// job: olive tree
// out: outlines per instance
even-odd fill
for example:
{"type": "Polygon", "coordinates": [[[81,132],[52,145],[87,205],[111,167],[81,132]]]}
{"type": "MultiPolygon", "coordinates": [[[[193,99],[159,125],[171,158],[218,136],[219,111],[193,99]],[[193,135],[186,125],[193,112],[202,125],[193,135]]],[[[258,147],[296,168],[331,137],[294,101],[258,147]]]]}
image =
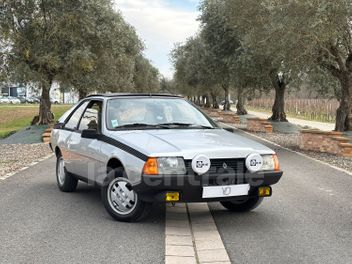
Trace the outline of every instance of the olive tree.
{"type": "Polygon", "coordinates": [[[325,72],[324,80],[329,79],[333,85],[339,81],[339,90],[335,91],[336,96],[340,103],[336,116],[336,131],[352,130],[352,24],[352,6],[350,1],[340,0],[335,1],[323,0],[239,0],[227,0],[227,16],[231,25],[243,33],[245,46],[264,56],[270,64],[268,68],[272,83],[276,91],[276,98],[273,110],[273,120],[285,118],[283,107],[284,103],[284,93],[289,82],[304,74],[310,75],[319,72],[317,68],[325,72]]]}
{"type": "Polygon", "coordinates": [[[223,89],[225,93],[225,101],[224,110],[230,110],[229,98],[231,79],[231,68],[236,59],[236,52],[240,45],[237,32],[234,28],[229,26],[228,21],[225,15],[226,13],[226,0],[204,0],[200,6],[201,14],[200,18],[201,24],[201,34],[207,46],[212,58],[213,72],[214,78],[223,89]]]}
{"type": "Polygon", "coordinates": [[[350,1],[340,0],[333,1],[321,0],[272,1],[266,0],[264,3],[266,7],[272,11],[271,15],[273,23],[277,25],[277,29],[281,34],[281,42],[285,44],[286,57],[293,67],[296,66],[304,70],[309,70],[318,67],[324,71],[329,76],[324,79],[333,79],[340,84],[340,90],[335,92],[336,96],[340,103],[336,116],[336,131],[352,130],[352,5],[350,1]]]}
{"type": "Polygon", "coordinates": [[[206,106],[210,107],[210,103],[212,100],[213,107],[218,108],[217,95],[218,97],[220,84],[217,74],[218,72],[217,66],[214,62],[215,59],[201,35],[196,36],[188,39],[186,43],[182,45],[178,44],[171,54],[175,69],[175,74],[174,78],[177,86],[180,92],[189,96],[193,96],[206,98],[206,106]]]}
{"type": "Polygon", "coordinates": [[[7,65],[0,70],[5,71],[8,77],[15,81],[22,82],[36,82],[42,90],[38,124],[47,124],[50,120],[51,105],[50,100],[50,89],[54,81],[61,82],[76,87],[82,97],[90,90],[115,90],[133,84],[134,58],[141,51],[141,45],[133,29],[123,21],[121,15],[115,12],[110,0],[29,0],[25,1],[17,0],[2,0],[0,4],[0,58],[7,65]]]}
{"type": "Polygon", "coordinates": [[[246,49],[258,61],[260,61],[259,66],[262,68],[258,71],[259,67],[254,67],[252,71],[260,73],[260,78],[256,79],[263,84],[258,83],[258,85],[267,88],[268,83],[270,82],[275,91],[275,99],[272,111],[272,115],[270,119],[273,121],[287,121],[285,111],[285,93],[292,78],[296,73],[291,70],[288,66],[285,55],[282,48],[282,43],[280,40],[280,33],[277,29],[277,24],[273,23],[272,18],[272,13],[270,7],[264,5],[263,1],[251,0],[225,0],[225,15],[227,19],[229,27],[235,29],[241,40],[242,47],[246,49]]]}
{"type": "Polygon", "coordinates": [[[141,53],[140,55],[136,57],[135,63],[134,76],[133,81],[134,79],[134,90],[138,92],[157,92],[160,90],[159,73],[158,69],[157,69],[151,64],[149,60],[145,58],[141,53]]]}

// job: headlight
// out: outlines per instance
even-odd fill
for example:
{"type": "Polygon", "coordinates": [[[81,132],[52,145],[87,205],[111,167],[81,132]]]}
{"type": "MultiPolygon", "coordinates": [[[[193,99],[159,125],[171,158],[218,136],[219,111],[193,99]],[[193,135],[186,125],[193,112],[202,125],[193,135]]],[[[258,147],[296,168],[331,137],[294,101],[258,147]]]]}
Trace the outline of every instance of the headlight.
{"type": "Polygon", "coordinates": [[[185,165],[183,158],[173,157],[162,157],[160,158],[149,158],[145,164],[143,170],[143,174],[148,175],[167,175],[176,174],[174,175],[181,174],[186,174],[186,170],[185,165]]]}
{"type": "Polygon", "coordinates": [[[167,157],[165,158],[159,158],[157,159],[158,165],[159,174],[186,174],[186,170],[185,165],[183,158],[167,157]]]}
{"type": "Polygon", "coordinates": [[[278,160],[277,155],[264,155],[263,158],[263,165],[261,169],[263,171],[279,171],[280,169],[279,161],[278,160]]]}

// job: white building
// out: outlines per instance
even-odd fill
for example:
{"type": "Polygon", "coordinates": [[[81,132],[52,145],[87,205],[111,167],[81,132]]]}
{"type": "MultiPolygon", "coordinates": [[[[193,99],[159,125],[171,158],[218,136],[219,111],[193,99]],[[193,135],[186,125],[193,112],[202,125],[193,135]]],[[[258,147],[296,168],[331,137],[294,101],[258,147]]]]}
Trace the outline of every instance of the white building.
{"type": "MultiPolygon", "coordinates": [[[[5,96],[23,97],[27,98],[32,97],[41,97],[41,89],[35,83],[30,83],[25,85],[21,84],[5,83],[0,83],[0,95],[5,96]]],[[[78,102],[78,94],[72,90],[70,91],[66,91],[65,93],[61,92],[59,84],[55,82],[52,86],[50,92],[51,101],[59,103],[72,104],[78,102]]]]}

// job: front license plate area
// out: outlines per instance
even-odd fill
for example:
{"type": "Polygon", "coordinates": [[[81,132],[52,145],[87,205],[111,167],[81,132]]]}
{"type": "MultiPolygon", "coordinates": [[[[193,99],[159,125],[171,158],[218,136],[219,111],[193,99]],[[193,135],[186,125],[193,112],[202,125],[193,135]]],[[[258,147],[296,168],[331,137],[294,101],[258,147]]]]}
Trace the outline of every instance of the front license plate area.
{"type": "Polygon", "coordinates": [[[217,186],[209,186],[203,187],[203,191],[202,198],[218,198],[229,197],[244,196],[248,195],[250,189],[250,185],[248,184],[243,184],[239,185],[235,185],[217,186]]]}

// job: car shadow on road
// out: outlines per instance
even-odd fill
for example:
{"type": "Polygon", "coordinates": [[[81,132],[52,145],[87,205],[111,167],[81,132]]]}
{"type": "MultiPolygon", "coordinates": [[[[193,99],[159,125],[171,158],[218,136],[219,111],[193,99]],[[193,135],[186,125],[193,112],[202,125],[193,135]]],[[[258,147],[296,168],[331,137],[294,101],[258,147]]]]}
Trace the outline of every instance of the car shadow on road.
{"type": "MultiPolygon", "coordinates": [[[[70,194],[76,197],[75,198],[89,203],[87,206],[92,206],[92,209],[98,207],[103,208],[103,213],[101,216],[104,220],[117,222],[105,211],[104,206],[101,200],[101,192],[99,188],[94,186],[83,183],[79,183],[76,191],[70,194]]],[[[165,219],[165,205],[161,203],[153,203],[153,205],[150,214],[146,218],[141,221],[133,224],[161,223],[164,223],[165,219]]]]}
{"type": "Polygon", "coordinates": [[[241,213],[231,212],[225,209],[223,209],[221,205],[213,204],[209,205],[212,214],[216,223],[221,226],[221,228],[225,230],[234,228],[240,232],[244,232],[248,231],[253,232],[254,229],[263,230],[263,228],[268,230],[273,229],[277,226],[280,221],[280,216],[271,211],[265,210],[259,208],[251,212],[241,213]]]}

